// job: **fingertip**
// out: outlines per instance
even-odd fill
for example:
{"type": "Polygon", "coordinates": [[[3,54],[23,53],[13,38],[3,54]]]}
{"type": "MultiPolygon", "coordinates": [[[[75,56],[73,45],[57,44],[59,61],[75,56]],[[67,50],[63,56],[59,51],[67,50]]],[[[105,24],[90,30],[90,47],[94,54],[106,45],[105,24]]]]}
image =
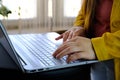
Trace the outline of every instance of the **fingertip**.
{"type": "Polygon", "coordinates": [[[52,55],[55,59],[56,57],[56,53],[53,53],[52,55]]]}
{"type": "Polygon", "coordinates": [[[75,59],[73,55],[69,55],[67,59],[67,62],[70,63],[74,61],[75,61],[75,59]]]}
{"type": "Polygon", "coordinates": [[[57,40],[58,40],[62,38],[62,35],[61,35],[56,38],[54,39],[57,40]]]}
{"type": "Polygon", "coordinates": [[[56,59],[59,59],[62,58],[58,55],[60,54],[56,55],[56,59]]]}
{"type": "Polygon", "coordinates": [[[54,58],[59,59],[59,54],[56,53],[58,52],[54,52],[53,55],[54,58]]]}
{"type": "Polygon", "coordinates": [[[67,59],[66,61],[68,64],[72,62],[71,60],[67,59]]]}
{"type": "Polygon", "coordinates": [[[55,38],[55,40],[58,40],[58,38],[55,38]]]}

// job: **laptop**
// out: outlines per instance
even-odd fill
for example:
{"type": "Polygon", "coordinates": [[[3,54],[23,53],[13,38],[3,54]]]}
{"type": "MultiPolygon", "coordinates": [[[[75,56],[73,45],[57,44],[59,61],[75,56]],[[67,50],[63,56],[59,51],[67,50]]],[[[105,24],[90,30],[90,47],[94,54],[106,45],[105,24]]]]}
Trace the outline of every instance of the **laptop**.
{"type": "Polygon", "coordinates": [[[67,68],[72,67],[83,65],[99,62],[96,60],[80,60],[74,61],[70,63],[67,63],[66,61],[66,57],[68,56],[65,56],[59,60],[54,58],[52,55],[55,50],[62,44],[62,39],[57,41],[56,42],[55,38],[60,35],[59,34],[55,32],[38,33],[24,34],[20,34],[8,35],[7,31],[2,23],[1,21],[0,24],[0,43],[6,51],[7,53],[5,54],[8,54],[14,62],[17,67],[23,72],[28,73],[32,73],[48,71],[54,70],[67,68]]]}

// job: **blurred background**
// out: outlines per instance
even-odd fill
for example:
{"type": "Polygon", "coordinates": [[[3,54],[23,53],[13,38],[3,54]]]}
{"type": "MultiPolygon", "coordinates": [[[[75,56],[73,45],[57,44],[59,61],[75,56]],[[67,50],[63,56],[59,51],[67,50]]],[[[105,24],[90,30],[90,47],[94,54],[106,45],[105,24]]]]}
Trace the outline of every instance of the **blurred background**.
{"type": "Polygon", "coordinates": [[[6,29],[7,29],[9,34],[14,34],[31,33],[38,33],[54,31],[66,30],[73,26],[73,22],[74,22],[76,15],[77,17],[78,11],[79,11],[81,6],[82,0],[0,0],[0,19],[4,25],[6,29]]]}

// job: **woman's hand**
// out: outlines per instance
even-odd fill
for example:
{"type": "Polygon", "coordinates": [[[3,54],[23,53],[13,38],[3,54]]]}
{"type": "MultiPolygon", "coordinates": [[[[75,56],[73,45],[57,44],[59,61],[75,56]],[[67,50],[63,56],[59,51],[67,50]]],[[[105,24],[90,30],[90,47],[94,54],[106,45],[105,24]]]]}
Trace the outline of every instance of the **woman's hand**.
{"type": "Polygon", "coordinates": [[[62,38],[63,38],[63,42],[68,41],[70,39],[74,38],[76,36],[85,36],[85,33],[84,28],[79,26],[80,27],[73,27],[62,34],[55,39],[58,40],[62,38]]]}
{"type": "Polygon", "coordinates": [[[87,38],[78,36],[74,38],[69,40],[69,41],[64,42],[54,53],[53,56],[58,59],[62,58],[62,57],[67,55],[68,57],[67,56],[67,61],[68,63],[72,61],[74,61],[78,59],[87,59],[91,60],[92,59],[96,59],[94,51],[92,45],[91,40],[87,38]]]}

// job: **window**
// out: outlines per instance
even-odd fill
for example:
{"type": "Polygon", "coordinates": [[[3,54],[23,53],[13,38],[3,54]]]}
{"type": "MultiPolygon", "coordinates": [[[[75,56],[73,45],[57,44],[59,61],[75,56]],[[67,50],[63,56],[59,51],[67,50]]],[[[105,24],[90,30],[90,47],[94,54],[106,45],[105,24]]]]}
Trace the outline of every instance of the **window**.
{"type": "MultiPolygon", "coordinates": [[[[37,8],[36,10],[37,5],[36,7],[37,3],[36,0],[4,0],[2,1],[3,5],[4,5],[13,12],[11,13],[13,14],[9,14],[8,19],[17,19],[22,18],[23,19],[32,18],[36,17],[36,12],[37,8]]],[[[0,20],[1,19],[4,17],[0,16],[0,20]]]]}
{"type": "Polygon", "coordinates": [[[80,11],[81,4],[81,0],[64,0],[64,16],[67,17],[73,17],[77,16],[79,9],[80,11]]]}
{"type": "Polygon", "coordinates": [[[48,16],[51,17],[52,17],[53,14],[51,13],[53,12],[52,9],[53,11],[52,6],[53,8],[52,4],[52,0],[48,0],[48,16]]]}

